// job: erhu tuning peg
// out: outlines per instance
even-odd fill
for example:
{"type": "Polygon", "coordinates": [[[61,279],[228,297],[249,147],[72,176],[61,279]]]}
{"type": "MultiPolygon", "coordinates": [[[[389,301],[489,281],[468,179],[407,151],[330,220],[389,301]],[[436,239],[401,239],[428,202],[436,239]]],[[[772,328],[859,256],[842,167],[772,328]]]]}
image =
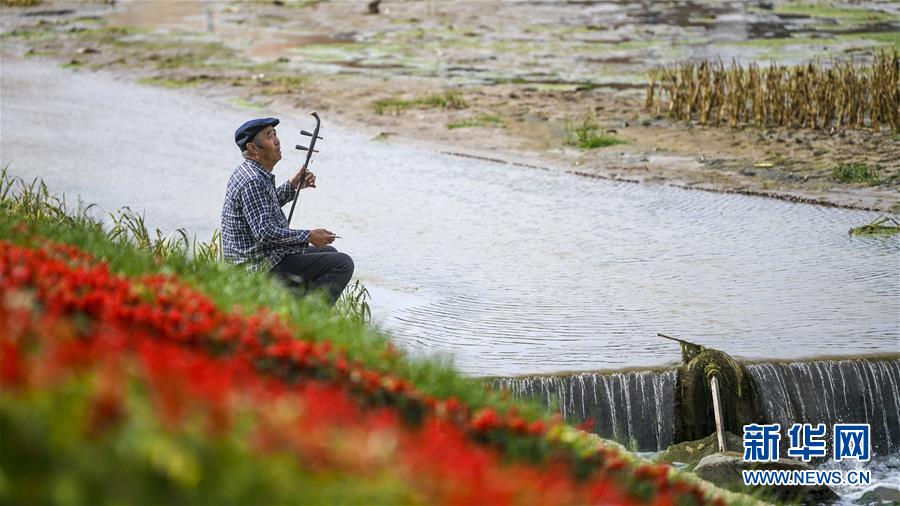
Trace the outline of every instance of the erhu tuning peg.
{"type": "MultiPolygon", "coordinates": [[[[298,144],[298,145],[295,146],[296,149],[305,151],[309,149],[309,148],[298,144]]],[[[319,152],[319,150],[315,150],[314,148],[313,152],[319,152]]]]}
{"type": "MultiPolygon", "coordinates": [[[[302,135],[312,137],[313,135],[313,134],[307,131],[303,130],[301,130],[301,133],[302,135]]],[[[325,140],[322,138],[324,137],[318,136],[316,137],[319,139],[325,140]]]]}

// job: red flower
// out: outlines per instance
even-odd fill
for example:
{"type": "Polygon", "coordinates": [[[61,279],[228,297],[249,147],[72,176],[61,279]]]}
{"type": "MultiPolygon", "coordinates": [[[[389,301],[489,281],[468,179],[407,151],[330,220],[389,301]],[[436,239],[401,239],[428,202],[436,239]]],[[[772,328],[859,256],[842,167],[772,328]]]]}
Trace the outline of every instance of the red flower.
{"type": "Polygon", "coordinates": [[[532,435],[543,435],[546,430],[546,424],[542,421],[538,420],[528,424],[527,432],[532,435]]]}
{"type": "MultiPolygon", "coordinates": [[[[0,384],[4,389],[20,387],[25,383],[26,377],[26,366],[17,343],[6,340],[0,341],[0,384]]],[[[7,319],[6,312],[0,308],[0,320],[7,319]]]]}
{"type": "Polygon", "coordinates": [[[484,408],[476,413],[473,417],[471,425],[475,430],[484,431],[490,430],[498,426],[498,416],[496,412],[493,408],[484,408]]]}
{"type": "Polygon", "coordinates": [[[514,431],[518,433],[526,433],[528,429],[528,423],[520,417],[514,416],[509,419],[508,426],[514,431]]]}
{"type": "MultiPolygon", "coordinates": [[[[630,503],[613,474],[630,467],[614,450],[599,449],[586,463],[605,466],[585,482],[574,481],[564,444],[554,441],[553,456],[544,468],[504,462],[496,446],[480,446],[478,433],[508,427],[506,438],[546,435],[546,421],[527,422],[512,408],[502,419],[492,407],[481,408],[470,418],[471,408],[453,396],[443,401],[417,390],[416,386],[387,372],[388,366],[375,370],[348,359],[345,351],[326,340],[313,343],[310,328],[295,333],[274,314],[262,310],[251,316],[220,310],[209,298],[169,275],[146,276],[133,280],[109,272],[108,266],[74,247],[45,241],[39,250],[0,242],[0,376],[4,387],[30,382],[48,389],[80,368],[99,368],[102,377],[90,406],[88,432],[98,436],[124,418],[123,387],[138,378],[146,384],[158,416],[174,431],[183,419],[200,415],[215,436],[227,430],[238,409],[249,411],[256,420],[257,437],[262,449],[294,451],[304,465],[366,473],[385,473],[391,479],[402,479],[426,503],[467,504],[526,502],[537,504],[630,503]],[[419,432],[401,422],[397,407],[382,405],[385,391],[406,397],[427,407],[419,432]],[[23,284],[42,310],[9,308],[10,296],[23,284]],[[120,362],[136,361],[142,367],[112,366],[120,362]],[[277,360],[282,367],[269,367],[269,358],[277,360]],[[30,352],[26,360],[21,351],[26,345],[30,352]]],[[[666,466],[643,466],[631,475],[660,489],[659,501],[703,500],[703,490],[670,480],[666,466]]],[[[389,361],[401,355],[390,344],[384,354],[389,361]]],[[[563,423],[557,415],[552,424],[563,423]]]]}

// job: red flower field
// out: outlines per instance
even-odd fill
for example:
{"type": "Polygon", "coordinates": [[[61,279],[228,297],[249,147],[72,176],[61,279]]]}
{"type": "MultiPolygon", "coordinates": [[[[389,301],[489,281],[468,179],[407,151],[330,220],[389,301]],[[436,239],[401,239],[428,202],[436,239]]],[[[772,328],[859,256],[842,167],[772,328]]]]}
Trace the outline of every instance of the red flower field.
{"type": "MultiPolygon", "coordinates": [[[[273,313],[244,314],[220,310],[207,296],[170,274],[131,278],[111,273],[108,265],[80,249],[34,235],[22,245],[0,240],[0,375],[3,403],[27,406],[36,395],[61,396],[74,389],[79,391],[81,419],[66,421],[79,426],[76,444],[97,445],[149,417],[169,434],[190,433],[210,441],[239,440],[239,446],[258,459],[290,459],[289,469],[306,476],[346,476],[369,488],[389,485],[391,499],[417,503],[442,504],[702,504],[708,502],[702,488],[671,477],[668,466],[636,465],[613,449],[600,448],[588,455],[578,454],[559,439],[556,423],[525,419],[514,410],[502,413],[491,407],[473,409],[455,398],[437,399],[389,372],[363,367],[323,336],[305,340],[273,313]]],[[[166,479],[199,488],[204,482],[204,468],[171,471],[166,479]]],[[[315,495],[295,497],[298,503],[316,502],[315,495]]],[[[27,237],[27,225],[18,230],[27,237]]]]}

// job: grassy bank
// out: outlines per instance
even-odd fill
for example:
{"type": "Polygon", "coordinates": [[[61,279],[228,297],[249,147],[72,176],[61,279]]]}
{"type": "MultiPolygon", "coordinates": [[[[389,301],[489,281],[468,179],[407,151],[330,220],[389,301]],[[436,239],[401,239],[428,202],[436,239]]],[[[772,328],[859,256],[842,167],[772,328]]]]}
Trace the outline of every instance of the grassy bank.
{"type": "Polygon", "coordinates": [[[300,300],[267,276],[219,263],[216,242],[190,241],[183,232],[169,237],[148,233],[143,222],[128,210],[112,214],[112,227],[104,227],[88,208],[71,209],[39,182],[27,184],[4,173],[0,180],[0,302],[3,342],[3,396],[0,425],[16,444],[0,447],[0,464],[9,483],[0,493],[11,501],[42,501],[60,497],[71,503],[191,503],[204,498],[238,502],[258,486],[261,496],[276,502],[351,501],[367,496],[380,503],[466,503],[494,496],[499,502],[598,503],[623,504],[669,500],[683,504],[743,502],[741,496],[727,495],[667,467],[642,463],[626,452],[544,416],[540,407],[511,402],[503,393],[486,390],[481,382],[464,378],[441,362],[409,359],[383,336],[313,297],[300,300]],[[42,491],[26,486],[30,479],[53,484],[42,491]],[[103,486],[107,476],[133,487],[103,486]],[[228,484],[233,472],[241,483],[228,484]]]}
{"type": "Polygon", "coordinates": [[[304,339],[317,341],[325,339],[348,350],[352,357],[371,367],[391,370],[433,395],[445,397],[456,395],[463,401],[479,407],[493,402],[500,408],[506,403],[501,396],[483,390],[480,382],[461,377],[447,364],[439,360],[407,361],[389,342],[386,336],[339,313],[328,310],[322,301],[314,298],[299,300],[274,279],[262,273],[253,273],[219,262],[218,235],[207,242],[188,237],[183,230],[167,235],[158,230],[149,231],[142,217],[127,208],[110,213],[111,227],[104,227],[92,205],[73,208],[62,197],[55,195],[40,181],[28,183],[8,175],[5,169],[0,176],[0,196],[4,212],[2,238],[16,238],[12,228],[22,220],[33,222],[43,236],[74,245],[104,260],[114,272],[127,276],[155,274],[174,274],[206,294],[223,310],[235,309],[244,314],[251,315],[261,310],[269,311],[295,327],[304,339]]]}

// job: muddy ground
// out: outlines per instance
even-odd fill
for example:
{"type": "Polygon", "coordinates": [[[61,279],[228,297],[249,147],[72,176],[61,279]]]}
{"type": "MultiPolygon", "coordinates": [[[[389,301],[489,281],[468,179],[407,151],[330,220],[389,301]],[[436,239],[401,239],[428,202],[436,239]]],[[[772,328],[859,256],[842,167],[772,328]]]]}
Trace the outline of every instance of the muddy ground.
{"type": "Polygon", "coordinates": [[[837,59],[867,60],[880,49],[900,49],[900,8],[888,1],[848,5],[783,2],[599,2],[381,1],[373,14],[365,2],[287,0],[272,2],[44,2],[32,7],[2,7],[3,57],[46,58],[79,72],[107,70],[148,85],[189,88],[248,107],[248,115],[286,107],[318,111],[324,120],[344,124],[389,142],[415,142],[436,150],[606,178],[756,194],[849,207],[900,212],[900,135],[889,131],[697,127],[671,121],[644,110],[646,72],[657,65],[711,58],[762,63],[773,61],[790,64],[837,59]],[[596,133],[623,143],[585,150],[571,144],[577,129],[587,121],[596,124],[596,133]],[[864,163],[876,171],[878,178],[858,183],[838,182],[831,173],[840,163],[864,163]]]}

